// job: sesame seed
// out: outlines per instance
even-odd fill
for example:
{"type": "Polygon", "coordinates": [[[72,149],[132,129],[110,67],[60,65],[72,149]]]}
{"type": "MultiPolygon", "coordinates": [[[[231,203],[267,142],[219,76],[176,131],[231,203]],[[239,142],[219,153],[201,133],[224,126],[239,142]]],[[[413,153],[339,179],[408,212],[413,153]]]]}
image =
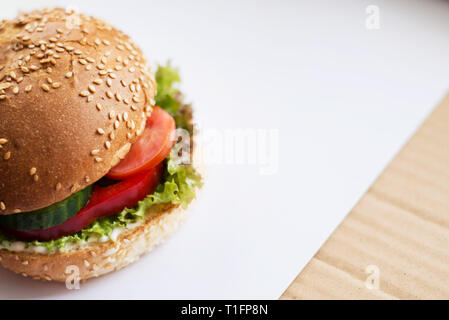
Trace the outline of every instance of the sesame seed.
{"type": "Polygon", "coordinates": [[[80,93],[79,95],[83,97],[87,97],[89,94],[90,93],[86,90],[81,92],[80,93]]]}
{"type": "Polygon", "coordinates": [[[62,34],[63,32],[63,30],[59,28],[55,30],[58,32],[56,33],[62,34]]]}
{"type": "Polygon", "coordinates": [[[127,121],[128,119],[128,114],[129,113],[125,112],[124,111],[123,116],[124,121],[127,121]]]}
{"type": "Polygon", "coordinates": [[[86,260],[84,260],[84,265],[87,267],[91,266],[90,265],[90,263],[86,260]]]}
{"type": "Polygon", "coordinates": [[[28,73],[29,72],[29,68],[25,67],[27,66],[23,66],[22,65],[21,70],[23,73],[28,73]]]}
{"type": "Polygon", "coordinates": [[[115,114],[115,113],[112,109],[109,113],[109,118],[112,119],[114,118],[115,114]]]}
{"type": "Polygon", "coordinates": [[[118,102],[120,102],[122,99],[121,95],[119,93],[115,93],[115,97],[118,102]]]}
{"type": "Polygon", "coordinates": [[[78,60],[79,63],[83,65],[86,65],[87,63],[87,61],[86,60],[81,58],[81,59],[78,60]]]}
{"type": "Polygon", "coordinates": [[[136,103],[140,102],[139,101],[139,99],[135,96],[133,96],[132,101],[136,103]]]}
{"type": "Polygon", "coordinates": [[[96,88],[92,85],[89,85],[88,88],[91,93],[95,93],[96,92],[96,88]]]}
{"type": "Polygon", "coordinates": [[[122,100],[124,101],[123,102],[127,105],[131,102],[128,100],[130,99],[126,98],[122,100]]]}
{"type": "Polygon", "coordinates": [[[101,162],[104,160],[100,157],[96,157],[95,160],[97,163],[100,162],[101,162]]]}
{"type": "Polygon", "coordinates": [[[61,183],[57,183],[55,189],[56,187],[56,191],[59,191],[62,187],[61,183]]]}
{"type": "Polygon", "coordinates": [[[96,79],[92,82],[95,84],[99,85],[103,83],[103,80],[101,79],[96,79]]]}
{"type": "Polygon", "coordinates": [[[136,109],[138,108],[134,105],[131,105],[130,108],[134,111],[138,110],[136,109]]]}
{"type": "Polygon", "coordinates": [[[124,88],[125,86],[126,88],[127,84],[124,80],[121,80],[120,82],[124,88]]]}
{"type": "Polygon", "coordinates": [[[112,82],[111,79],[107,79],[106,82],[107,86],[110,87],[112,86],[112,82]]]}
{"type": "Polygon", "coordinates": [[[6,99],[6,95],[0,95],[0,100],[2,100],[6,99]]]}
{"type": "Polygon", "coordinates": [[[107,57],[111,55],[111,52],[110,51],[106,51],[105,54],[106,58],[107,57]]]}
{"type": "Polygon", "coordinates": [[[110,140],[114,140],[115,139],[115,135],[114,132],[110,132],[109,136],[110,140]]]}
{"type": "Polygon", "coordinates": [[[4,202],[2,200],[0,203],[0,209],[2,210],[6,210],[6,206],[4,202]]]}
{"type": "Polygon", "coordinates": [[[112,73],[110,73],[109,76],[110,78],[115,79],[117,78],[116,74],[112,73]]]}
{"type": "Polygon", "coordinates": [[[113,96],[112,92],[108,90],[107,92],[106,90],[106,95],[108,98],[112,98],[113,96]]]}
{"type": "Polygon", "coordinates": [[[13,213],[21,213],[21,210],[19,209],[14,209],[13,213]]]}
{"type": "Polygon", "coordinates": [[[78,184],[75,183],[71,188],[70,190],[73,194],[78,188],[78,184]]]}
{"type": "Polygon", "coordinates": [[[49,86],[46,84],[42,84],[41,87],[45,92],[49,92],[50,90],[49,86]]]}
{"type": "Polygon", "coordinates": [[[129,132],[127,134],[127,138],[130,139],[132,138],[133,134],[129,132]]]}
{"type": "Polygon", "coordinates": [[[66,78],[69,78],[73,76],[73,73],[71,72],[67,72],[65,75],[66,78]]]}
{"type": "Polygon", "coordinates": [[[31,174],[29,175],[32,175],[36,174],[37,170],[34,166],[33,168],[31,168],[29,173],[31,174]]]}
{"type": "Polygon", "coordinates": [[[124,50],[124,46],[122,45],[117,45],[117,49],[122,50],[124,50]]]}
{"type": "Polygon", "coordinates": [[[122,67],[120,65],[116,65],[118,66],[115,66],[115,70],[118,71],[122,70],[122,67]]]}
{"type": "Polygon", "coordinates": [[[88,71],[92,69],[92,66],[90,65],[86,65],[85,70],[86,70],[88,71]]]}
{"type": "Polygon", "coordinates": [[[98,39],[95,39],[94,43],[98,45],[101,45],[101,43],[100,39],[96,38],[98,39]]]}
{"type": "Polygon", "coordinates": [[[100,103],[97,103],[96,106],[97,110],[100,111],[102,110],[102,107],[100,103]]]}
{"type": "Polygon", "coordinates": [[[33,178],[36,183],[39,179],[39,177],[36,173],[33,177],[33,178]]]}
{"type": "Polygon", "coordinates": [[[117,129],[119,128],[120,124],[118,120],[117,119],[114,123],[114,128],[117,129]]]}
{"type": "Polygon", "coordinates": [[[105,132],[102,128],[98,128],[97,131],[98,134],[103,135],[105,134],[105,132]]]}
{"type": "Polygon", "coordinates": [[[135,68],[134,67],[130,67],[132,68],[129,68],[129,72],[131,73],[135,72],[135,68]]]}
{"type": "Polygon", "coordinates": [[[122,121],[122,115],[121,114],[117,114],[117,117],[116,117],[118,121],[122,121]]]}
{"type": "Polygon", "coordinates": [[[0,90],[8,89],[8,88],[12,86],[12,84],[8,82],[4,83],[1,83],[0,86],[0,90]]]}
{"type": "Polygon", "coordinates": [[[52,87],[55,89],[59,88],[61,85],[59,82],[56,82],[52,84],[52,87]]]}
{"type": "Polygon", "coordinates": [[[88,183],[90,182],[90,180],[89,176],[86,175],[85,178],[85,182],[88,183]]]}
{"type": "Polygon", "coordinates": [[[23,261],[22,263],[23,265],[27,265],[30,263],[27,261],[23,261]]]}
{"type": "Polygon", "coordinates": [[[30,92],[32,89],[32,85],[31,84],[27,86],[26,85],[25,90],[26,92],[30,92]]]}
{"type": "Polygon", "coordinates": [[[105,142],[105,147],[106,149],[110,149],[111,145],[112,144],[108,141],[105,142]]]}
{"type": "Polygon", "coordinates": [[[99,70],[99,75],[106,75],[108,72],[105,70],[101,70],[100,72],[99,70]]]}
{"type": "Polygon", "coordinates": [[[74,51],[74,54],[77,55],[81,55],[82,53],[82,51],[78,49],[74,51]]]}
{"type": "Polygon", "coordinates": [[[85,59],[89,62],[91,63],[95,63],[95,59],[94,59],[90,57],[86,57],[85,59]]]}
{"type": "Polygon", "coordinates": [[[93,149],[91,152],[91,156],[92,154],[93,156],[98,154],[98,153],[101,151],[97,149],[93,149]]]}
{"type": "Polygon", "coordinates": [[[96,67],[98,68],[96,69],[103,70],[105,69],[105,65],[103,64],[98,64],[96,67]]]}
{"type": "Polygon", "coordinates": [[[51,84],[53,83],[53,80],[52,79],[48,77],[47,80],[48,83],[51,84]]]}
{"type": "Polygon", "coordinates": [[[102,40],[103,44],[108,45],[110,45],[110,42],[108,40],[104,39],[102,40]]]}
{"type": "Polygon", "coordinates": [[[19,87],[14,87],[13,89],[13,93],[16,94],[20,93],[19,92],[19,87]]]}

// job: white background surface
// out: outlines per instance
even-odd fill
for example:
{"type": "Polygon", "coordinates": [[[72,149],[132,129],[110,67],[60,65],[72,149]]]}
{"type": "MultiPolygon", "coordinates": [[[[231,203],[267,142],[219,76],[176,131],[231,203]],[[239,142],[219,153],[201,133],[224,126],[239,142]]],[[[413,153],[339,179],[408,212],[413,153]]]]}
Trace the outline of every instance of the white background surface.
{"type": "MultiPolygon", "coordinates": [[[[40,283],[14,275],[4,270],[0,270],[0,299],[13,298],[99,299],[104,298],[233,298],[278,298],[426,116],[444,95],[449,86],[449,18],[449,3],[441,1],[184,1],[93,1],[39,1],[39,4],[77,5],[81,10],[99,16],[132,35],[151,61],[163,62],[170,58],[181,69],[183,89],[196,108],[196,115],[203,129],[259,128],[280,130],[279,172],[270,176],[260,175],[258,166],[209,164],[205,188],[184,227],[164,244],[135,264],[111,275],[89,281],[77,291],[69,291],[62,285],[40,283]],[[372,4],[380,7],[381,29],[368,31],[365,27],[366,6],[372,4]]],[[[20,9],[36,7],[36,1],[2,1],[1,16],[12,17],[20,9]]]]}

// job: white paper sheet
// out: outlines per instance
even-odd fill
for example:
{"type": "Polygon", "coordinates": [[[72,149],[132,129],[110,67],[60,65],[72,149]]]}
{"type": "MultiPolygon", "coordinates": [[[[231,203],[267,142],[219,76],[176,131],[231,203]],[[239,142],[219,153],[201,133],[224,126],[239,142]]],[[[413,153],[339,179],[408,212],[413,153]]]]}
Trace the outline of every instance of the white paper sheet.
{"type": "MultiPolygon", "coordinates": [[[[76,2],[81,10],[101,17],[132,35],[151,61],[163,62],[170,58],[181,70],[184,91],[193,103],[203,132],[224,134],[226,129],[275,129],[279,135],[278,171],[272,175],[260,175],[261,165],[232,165],[208,163],[208,176],[198,201],[185,225],[164,244],[138,262],[116,273],[82,284],[80,290],[67,290],[64,285],[43,283],[20,277],[4,270],[0,270],[0,298],[79,299],[123,298],[128,299],[204,298],[209,299],[278,298],[431,110],[435,107],[449,86],[449,44],[447,40],[449,4],[437,1],[376,1],[380,14],[380,30],[368,30],[365,25],[369,1],[133,1],[108,1],[76,2]]],[[[17,10],[37,6],[35,1],[3,2],[1,16],[13,16],[17,10]]],[[[70,5],[75,2],[41,1],[39,3],[70,5]]],[[[203,141],[206,149],[213,147],[209,141],[203,141]]]]}

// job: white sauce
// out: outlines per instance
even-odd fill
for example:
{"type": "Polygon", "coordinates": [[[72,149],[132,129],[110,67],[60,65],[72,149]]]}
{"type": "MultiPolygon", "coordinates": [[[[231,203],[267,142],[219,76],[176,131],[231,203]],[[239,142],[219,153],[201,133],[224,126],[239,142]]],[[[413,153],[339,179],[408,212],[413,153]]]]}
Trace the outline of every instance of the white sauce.
{"type": "MultiPolygon", "coordinates": [[[[113,229],[109,237],[107,236],[103,236],[100,238],[93,236],[89,237],[87,241],[70,242],[66,243],[63,248],[56,248],[54,253],[76,251],[76,250],[91,247],[99,243],[103,243],[109,241],[117,241],[120,235],[133,229],[143,223],[146,219],[142,219],[137,222],[127,225],[126,228],[119,227],[113,229]]],[[[23,252],[43,254],[48,254],[49,252],[47,248],[42,246],[32,246],[26,247],[25,242],[19,241],[10,242],[5,240],[4,242],[0,243],[0,249],[4,249],[9,251],[18,252],[23,252]]]]}

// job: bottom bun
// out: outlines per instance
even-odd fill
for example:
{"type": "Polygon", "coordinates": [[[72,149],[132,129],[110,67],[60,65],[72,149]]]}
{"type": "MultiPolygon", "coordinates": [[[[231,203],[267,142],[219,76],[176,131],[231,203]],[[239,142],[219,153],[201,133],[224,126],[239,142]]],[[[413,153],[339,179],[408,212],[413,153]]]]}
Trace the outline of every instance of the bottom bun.
{"type": "Polygon", "coordinates": [[[54,281],[65,282],[74,271],[79,272],[79,280],[84,281],[90,278],[100,276],[122,268],[135,261],[143,254],[151,250],[161,243],[180,226],[187,216],[187,212],[180,207],[170,204],[151,207],[145,215],[145,220],[137,225],[122,232],[115,241],[100,242],[92,243],[88,247],[66,252],[59,252],[52,254],[47,254],[24,252],[14,252],[3,249],[0,250],[0,265],[24,276],[45,281],[54,281]]]}

